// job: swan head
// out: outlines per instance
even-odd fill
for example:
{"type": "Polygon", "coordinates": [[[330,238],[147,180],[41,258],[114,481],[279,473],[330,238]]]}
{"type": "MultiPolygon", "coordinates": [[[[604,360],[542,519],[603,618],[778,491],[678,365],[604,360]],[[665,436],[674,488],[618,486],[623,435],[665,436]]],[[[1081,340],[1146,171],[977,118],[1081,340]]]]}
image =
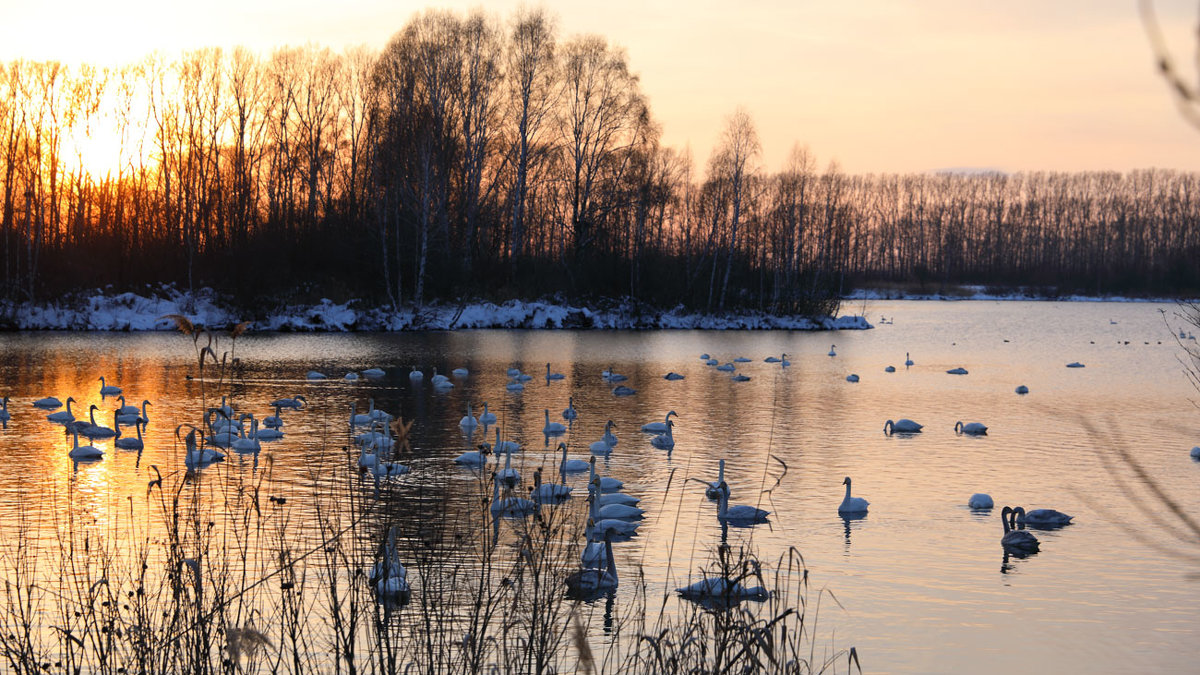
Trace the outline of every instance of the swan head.
{"type": "Polygon", "coordinates": [[[843,485],[851,486],[851,478],[848,476],[844,478],[843,485]]]}
{"type": "Polygon", "coordinates": [[[667,413],[667,418],[671,417],[672,416],[679,417],[678,413],[677,413],[673,410],[672,410],[667,413]]]}

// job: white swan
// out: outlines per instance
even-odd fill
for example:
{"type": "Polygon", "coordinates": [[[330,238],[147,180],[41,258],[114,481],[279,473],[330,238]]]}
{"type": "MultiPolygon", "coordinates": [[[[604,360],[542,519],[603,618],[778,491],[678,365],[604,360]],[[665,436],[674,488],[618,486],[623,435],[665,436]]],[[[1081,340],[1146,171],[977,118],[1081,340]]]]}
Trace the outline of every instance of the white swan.
{"type": "Polygon", "coordinates": [[[451,371],[451,374],[456,377],[464,378],[469,376],[469,369],[461,367],[460,368],[456,368],[451,371]]]}
{"type": "Polygon", "coordinates": [[[562,459],[560,463],[560,471],[565,473],[568,472],[578,472],[587,471],[591,465],[587,460],[575,459],[567,459],[567,452],[568,448],[566,443],[559,442],[558,449],[562,451],[562,459]]]}
{"type": "Polygon", "coordinates": [[[512,457],[512,453],[505,453],[505,459],[504,468],[495,473],[496,481],[504,483],[506,487],[514,487],[521,481],[521,477],[519,471],[512,468],[511,461],[512,457]]]}
{"type": "Polygon", "coordinates": [[[1200,446],[1195,446],[1191,449],[1190,454],[1191,458],[1196,459],[1200,459],[1200,446]]]}
{"type": "Polygon", "coordinates": [[[548,502],[558,502],[566,499],[571,496],[572,488],[560,483],[543,483],[541,479],[542,473],[539,467],[534,474],[534,486],[531,496],[535,501],[543,503],[548,502]]]}
{"type": "Polygon", "coordinates": [[[743,382],[748,381],[752,378],[743,374],[738,373],[731,377],[730,379],[735,382],[743,382]]]}
{"type": "Polygon", "coordinates": [[[672,431],[674,422],[668,420],[666,432],[651,439],[651,444],[655,447],[661,449],[673,449],[675,444],[672,431]]]}
{"type": "Polygon", "coordinates": [[[283,426],[284,422],[281,416],[281,407],[275,407],[275,414],[264,418],[263,421],[263,426],[269,428],[279,428],[283,426]]]}
{"type": "MultiPolygon", "coordinates": [[[[222,461],[225,456],[222,452],[205,447],[198,446],[196,435],[199,434],[203,441],[203,433],[193,428],[185,438],[185,453],[184,464],[189,469],[202,468],[217,461],[222,461]]],[[[180,430],[186,425],[180,425],[176,430],[176,438],[178,438],[180,430]]]]}
{"type": "Polygon", "coordinates": [[[371,471],[377,479],[384,478],[398,477],[410,473],[410,467],[397,462],[377,461],[371,471]]]}
{"type": "Polygon", "coordinates": [[[663,376],[663,379],[670,381],[677,381],[685,379],[685,376],[679,374],[672,371],[663,376]]]}
{"type": "Polygon", "coordinates": [[[487,457],[491,449],[488,443],[483,443],[478,446],[478,451],[468,451],[461,454],[454,459],[455,464],[476,468],[483,467],[487,462],[487,457]]]}
{"type": "Polygon", "coordinates": [[[306,379],[311,380],[320,380],[327,379],[326,375],[318,371],[311,370],[306,372],[306,379]]]}
{"type": "Polygon", "coordinates": [[[381,548],[377,555],[377,560],[367,578],[374,586],[378,595],[396,599],[406,602],[411,593],[407,578],[407,570],[400,560],[398,548],[395,541],[395,533],[398,526],[394,525],[389,528],[387,541],[381,548]]]}
{"type": "Polygon", "coordinates": [[[577,410],[573,406],[573,397],[569,397],[569,403],[567,408],[563,410],[562,417],[568,421],[575,420],[578,416],[577,410]]]}
{"type": "Polygon", "coordinates": [[[598,481],[599,488],[598,492],[602,494],[605,493],[618,492],[623,486],[623,482],[615,478],[604,476],[598,476],[596,469],[596,457],[591,457],[589,469],[590,470],[589,483],[594,483],[598,481]]]}
{"type": "Polygon", "coordinates": [[[768,591],[762,586],[745,587],[738,582],[721,577],[706,577],[688,586],[676,589],[677,593],[685,599],[705,605],[728,605],[745,600],[766,601],[769,597],[768,591]]]}
{"type": "Polygon", "coordinates": [[[283,408],[302,409],[306,403],[305,397],[301,395],[296,395],[290,398],[283,398],[272,401],[269,405],[272,407],[283,408]]]}
{"type": "Polygon", "coordinates": [[[1006,549],[1024,553],[1036,552],[1039,548],[1039,543],[1036,537],[1023,529],[1016,529],[1016,522],[1019,515],[1024,515],[1024,509],[1020,507],[1012,508],[1006,506],[1001,510],[1001,515],[1004,531],[1001,541],[1002,546],[1006,549]]]}
{"type": "Polygon", "coordinates": [[[153,404],[148,400],[143,400],[140,410],[135,406],[124,406],[118,411],[117,418],[117,422],[124,425],[137,424],[145,424],[149,422],[147,407],[153,404]]]}
{"type": "Polygon", "coordinates": [[[561,380],[566,379],[564,375],[560,373],[555,373],[551,372],[551,364],[547,362],[546,367],[546,374],[545,378],[547,381],[554,380],[561,380]]]}
{"type": "Polygon", "coordinates": [[[565,581],[568,588],[568,594],[577,598],[587,598],[615,590],[619,583],[615,561],[612,551],[612,534],[604,537],[604,552],[601,557],[605,560],[605,567],[589,567],[585,565],[582,569],[568,576],[565,581]]]}
{"type": "Polygon", "coordinates": [[[831,347],[828,353],[828,356],[833,357],[837,355],[835,350],[836,346],[837,345],[831,345],[831,347]]]}
{"type": "Polygon", "coordinates": [[[544,421],[543,435],[550,436],[560,435],[566,432],[566,426],[557,422],[550,422],[549,409],[544,409],[544,421]]]}
{"type": "Polygon", "coordinates": [[[655,433],[663,433],[667,430],[670,419],[673,416],[679,417],[678,415],[673,409],[666,414],[663,422],[650,422],[643,425],[640,430],[644,432],[655,433]]]}
{"type": "Polygon", "coordinates": [[[351,406],[349,420],[349,424],[351,428],[358,426],[368,426],[374,421],[369,413],[357,414],[357,403],[352,401],[351,406]]]}
{"type": "Polygon", "coordinates": [[[355,381],[359,380],[360,375],[356,372],[349,372],[343,377],[347,381],[355,381]]]}
{"type": "Polygon", "coordinates": [[[496,415],[488,411],[488,404],[485,400],[484,405],[484,413],[479,416],[478,420],[480,424],[486,425],[495,424],[497,420],[496,415]]]}
{"type": "Polygon", "coordinates": [[[103,458],[104,452],[92,445],[82,446],[79,445],[79,433],[74,431],[73,436],[74,441],[73,448],[69,451],[68,456],[73,460],[80,461],[100,459],[103,458]]]}
{"type": "Polygon", "coordinates": [[[782,359],[778,357],[771,356],[764,359],[764,362],[769,363],[777,363],[781,362],[782,359]]]}
{"type": "Polygon", "coordinates": [[[1016,514],[1016,522],[1034,527],[1051,528],[1064,526],[1071,523],[1074,517],[1053,509],[1035,509],[1026,513],[1022,507],[1015,507],[1013,510],[1016,514]]]}
{"type": "Polygon", "coordinates": [[[745,363],[750,362],[753,360],[747,357],[738,357],[732,360],[736,363],[745,363]]]}
{"type": "Polygon", "coordinates": [[[498,455],[501,454],[509,454],[520,451],[520,446],[518,442],[507,440],[502,441],[500,437],[500,431],[498,427],[496,430],[496,441],[493,447],[493,452],[498,455]]]}
{"type": "Polygon", "coordinates": [[[68,397],[66,404],[66,409],[62,411],[58,411],[47,415],[49,421],[61,423],[68,423],[74,421],[74,416],[71,410],[71,405],[74,401],[73,397],[68,397]]]}
{"type": "Polygon", "coordinates": [[[987,435],[987,426],[977,422],[972,422],[964,424],[962,421],[958,421],[955,426],[955,432],[959,434],[976,435],[987,435]]]}
{"type": "Polygon", "coordinates": [[[63,403],[57,398],[52,396],[35,400],[32,404],[35,407],[46,409],[54,409],[62,407],[63,403]]]}
{"type": "Polygon", "coordinates": [[[977,493],[970,496],[968,503],[968,507],[972,509],[990,509],[994,507],[993,499],[988,494],[982,493],[977,493]]]}
{"type": "Polygon", "coordinates": [[[884,430],[886,434],[899,433],[917,433],[921,432],[923,425],[917,423],[909,419],[902,418],[896,421],[890,420],[885,421],[884,430]]]}
{"type": "Polygon", "coordinates": [[[910,357],[909,353],[907,351],[906,353],[906,357],[905,364],[903,364],[907,367],[910,367],[914,365],[914,363],[910,357]]]}
{"type": "Polygon", "coordinates": [[[838,514],[849,514],[866,513],[868,510],[869,502],[863,498],[851,496],[851,478],[846,476],[843,483],[846,487],[845,496],[838,509],[838,514]]]}
{"type": "Polygon", "coordinates": [[[630,396],[636,394],[636,390],[629,387],[623,385],[619,385],[612,390],[612,394],[615,396],[630,396]]]}
{"type": "Polygon", "coordinates": [[[493,490],[493,497],[490,509],[494,515],[513,516],[527,516],[538,509],[538,505],[531,500],[515,497],[500,498],[500,483],[496,478],[494,472],[492,476],[493,490]]]}
{"type": "Polygon", "coordinates": [[[1068,368],[1081,368],[1085,367],[1083,363],[1077,362],[1071,362],[1073,363],[1069,363],[1065,366],[1068,368]]]}
{"type": "Polygon", "coordinates": [[[885,368],[885,372],[889,373],[893,373],[896,372],[896,368],[890,365],[885,368]]]}
{"type": "Polygon", "coordinates": [[[251,437],[258,441],[266,441],[277,440],[283,437],[284,433],[278,427],[272,428],[259,428],[256,421],[253,426],[254,430],[251,437]]]}
{"type": "Polygon", "coordinates": [[[711,366],[716,366],[720,363],[719,362],[716,358],[710,358],[705,361],[706,365],[711,366]]]}
{"type": "Polygon", "coordinates": [[[470,403],[468,401],[466,415],[459,421],[459,426],[465,429],[474,429],[479,425],[479,421],[473,416],[470,403]]]}
{"type": "Polygon", "coordinates": [[[386,372],[382,369],[377,367],[369,368],[362,371],[362,375],[370,379],[380,379],[386,376],[386,372]]]}
{"type": "Polygon", "coordinates": [[[379,421],[388,424],[392,422],[394,418],[391,414],[381,409],[377,409],[373,398],[369,398],[369,406],[368,415],[372,421],[379,421]]]}
{"type": "MultiPolygon", "coordinates": [[[[98,425],[95,421],[94,412],[100,408],[93,404],[89,410],[89,425],[85,428],[81,429],[79,432],[90,439],[115,437],[117,433],[114,429],[98,425]]],[[[114,411],[114,426],[116,426],[116,414],[114,411]]]]}
{"type": "Polygon", "coordinates": [[[135,424],[136,437],[122,437],[120,434],[120,427],[117,427],[118,434],[114,441],[114,447],[126,450],[135,450],[139,451],[144,449],[144,443],[141,434],[141,424],[135,424]]]}
{"type": "Polygon", "coordinates": [[[1021,395],[1028,394],[1029,390],[1026,385],[1019,385],[1015,390],[1016,393],[1021,395]]]}
{"type": "Polygon", "coordinates": [[[715,500],[719,500],[722,495],[729,495],[730,489],[724,478],[725,472],[725,459],[719,459],[719,471],[717,480],[709,483],[706,488],[706,496],[710,499],[715,500]]]}
{"type": "Polygon", "coordinates": [[[619,374],[612,370],[611,366],[602,372],[602,378],[609,383],[614,383],[626,381],[629,377],[619,374]]]}
{"type": "Polygon", "coordinates": [[[968,371],[964,368],[960,367],[957,367],[946,371],[947,374],[960,375],[967,375],[968,371]]]}
{"type": "Polygon", "coordinates": [[[859,382],[860,379],[858,375],[853,373],[845,377],[847,382],[855,383],[859,382]]]}
{"type": "Polygon", "coordinates": [[[261,451],[261,443],[256,437],[258,429],[258,420],[251,418],[250,430],[249,434],[243,429],[242,433],[237,439],[233,440],[230,447],[235,451],[241,453],[256,453],[261,451]]]}
{"type": "Polygon", "coordinates": [[[589,448],[593,455],[607,455],[611,453],[617,441],[616,437],[611,433],[611,429],[616,426],[612,420],[608,420],[605,427],[605,431],[600,440],[591,443],[589,448]]]}
{"type": "Polygon", "coordinates": [[[699,358],[702,360],[706,361],[710,359],[711,358],[710,354],[706,353],[702,353],[699,358]]]}
{"type": "Polygon", "coordinates": [[[119,396],[122,392],[122,388],[112,385],[107,385],[103,376],[98,378],[101,384],[100,393],[102,397],[111,396],[119,396]]]}
{"type": "Polygon", "coordinates": [[[747,525],[767,522],[769,512],[749,505],[738,505],[730,507],[728,504],[729,492],[727,488],[720,491],[718,511],[718,519],[723,522],[738,525],[747,525]]]}
{"type": "Polygon", "coordinates": [[[510,378],[517,378],[521,373],[519,368],[512,367],[506,370],[506,376],[510,378]]]}
{"type": "Polygon", "coordinates": [[[419,370],[418,370],[417,366],[413,365],[409,374],[409,379],[413,381],[418,381],[423,379],[424,377],[423,373],[419,370]]]}
{"type": "Polygon", "coordinates": [[[724,372],[734,372],[737,368],[731,363],[727,363],[717,366],[716,370],[724,372]]]}
{"type": "Polygon", "coordinates": [[[506,390],[512,392],[516,392],[523,391],[525,387],[521,382],[513,380],[509,382],[506,386],[506,390]]]}

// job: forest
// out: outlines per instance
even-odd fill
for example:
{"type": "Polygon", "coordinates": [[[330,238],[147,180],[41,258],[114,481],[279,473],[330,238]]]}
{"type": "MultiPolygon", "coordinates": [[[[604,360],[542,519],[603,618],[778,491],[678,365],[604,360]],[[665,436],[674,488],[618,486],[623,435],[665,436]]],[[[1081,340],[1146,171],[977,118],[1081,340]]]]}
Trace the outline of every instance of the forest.
{"type": "Polygon", "coordinates": [[[799,142],[779,170],[766,168],[750,110],[730,110],[711,155],[699,165],[688,151],[667,147],[627,53],[598,34],[564,36],[545,10],[522,10],[512,16],[430,10],[414,15],[383,48],[281,47],[264,56],[242,49],[203,49],[116,67],[21,61],[0,64],[0,186],[4,300],[22,302],[108,285],[119,291],[168,282],[187,288],[211,287],[247,307],[329,296],[391,306],[519,297],[621,298],[711,312],[744,307],[780,313],[824,313],[854,287],[903,283],[935,288],[966,283],[1062,292],[1184,295],[1200,290],[1200,175],[1167,170],[1081,173],[850,175],[832,161],[824,166],[799,142]]]}

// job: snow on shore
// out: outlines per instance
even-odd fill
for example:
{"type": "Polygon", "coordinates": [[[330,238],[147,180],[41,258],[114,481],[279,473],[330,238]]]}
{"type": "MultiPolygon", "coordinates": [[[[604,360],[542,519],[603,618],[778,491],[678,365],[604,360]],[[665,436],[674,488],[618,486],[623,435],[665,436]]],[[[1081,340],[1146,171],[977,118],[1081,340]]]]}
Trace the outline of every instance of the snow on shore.
{"type": "Polygon", "coordinates": [[[1046,301],[1069,302],[1140,302],[1162,304],[1179,302],[1180,298],[1151,298],[1116,296],[1089,296],[1076,294],[1055,296],[1045,294],[1044,289],[1038,290],[1026,288],[1002,292],[989,292],[985,286],[973,285],[956,286],[950,292],[933,292],[927,293],[913,292],[895,288],[881,289],[858,289],[845,296],[844,301],[849,302],[867,300],[896,300],[951,301],[965,300],[974,301],[1046,301]]]}
{"type": "MultiPolygon", "coordinates": [[[[439,330],[499,328],[551,329],[579,329],[844,330],[873,328],[863,316],[819,317],[777,316],[756,312],[733,312],[720,315],[703,315],[678,308],[666,311],[652,310],[632,302],[621,303],[605,310],[556,302],[513,300],[499,305],[485,301],[461,305],[435,305],[397,310],[362,306],[356,301],[336,303],[324,298],[319,304],[283,306],[253,324],[253,330],[311,332],[439,330]]],[[[40,304],[0,302],[0,328],[26,330],[129,331],[174,330],[173,322],[160,318],[169,314],[185,314],[197,325],[226,329],[242,320],[208,289],[191,296],[167,286],[149,297],[128,293],[108,295],[98,290],[71,300],[40,304]]]]}

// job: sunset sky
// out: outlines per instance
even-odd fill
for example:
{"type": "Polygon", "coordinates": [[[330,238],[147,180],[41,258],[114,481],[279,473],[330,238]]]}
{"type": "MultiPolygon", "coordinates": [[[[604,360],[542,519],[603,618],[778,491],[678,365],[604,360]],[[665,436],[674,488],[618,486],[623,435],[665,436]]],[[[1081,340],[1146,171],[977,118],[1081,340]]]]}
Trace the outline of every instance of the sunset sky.
{"type": "MultiPolygon", "coordinates": [[[[810,145],[822,166],[835,158],[847,172],[918,171],[959,168],[1083,170],[1158,167],[1200,170],[1200,132],[1183,121],[1156,70],[1135,1],[1017,0],[1006,2],[864,0],[848,3],[783,0],[749,0],[740,6],[713,0],[590,0],[545,4],[559,20],[561,36],[593,31],[626,48],[669,145],[691,148],[699,165],[706,158],[726,115],[743,105],[757,122],[767,168],[778,168],[796,141],[810,145]]],[[[169,0],[62,0],[52,3],[0,0],[0,59],[29,58],[114,64],[135,61],[154,49],[172,53],[193,47],[245,45],[266,54],[272,47],[313,42],[339,49],[360,43],[378,48],[416,12],[432,4],[418,0],[210,0],[202,4],[169,0]]],[[[1191,67],[1195,50],[1196,3],[1160,0],[1156,5],[1180,64],[1191,67]]],[[[508,17],[519,3],[506,0],[487,4],[488,11],[508,17]]],[[[435,5],[465,12],[476,2],[448,2],[435,5]]]]}

